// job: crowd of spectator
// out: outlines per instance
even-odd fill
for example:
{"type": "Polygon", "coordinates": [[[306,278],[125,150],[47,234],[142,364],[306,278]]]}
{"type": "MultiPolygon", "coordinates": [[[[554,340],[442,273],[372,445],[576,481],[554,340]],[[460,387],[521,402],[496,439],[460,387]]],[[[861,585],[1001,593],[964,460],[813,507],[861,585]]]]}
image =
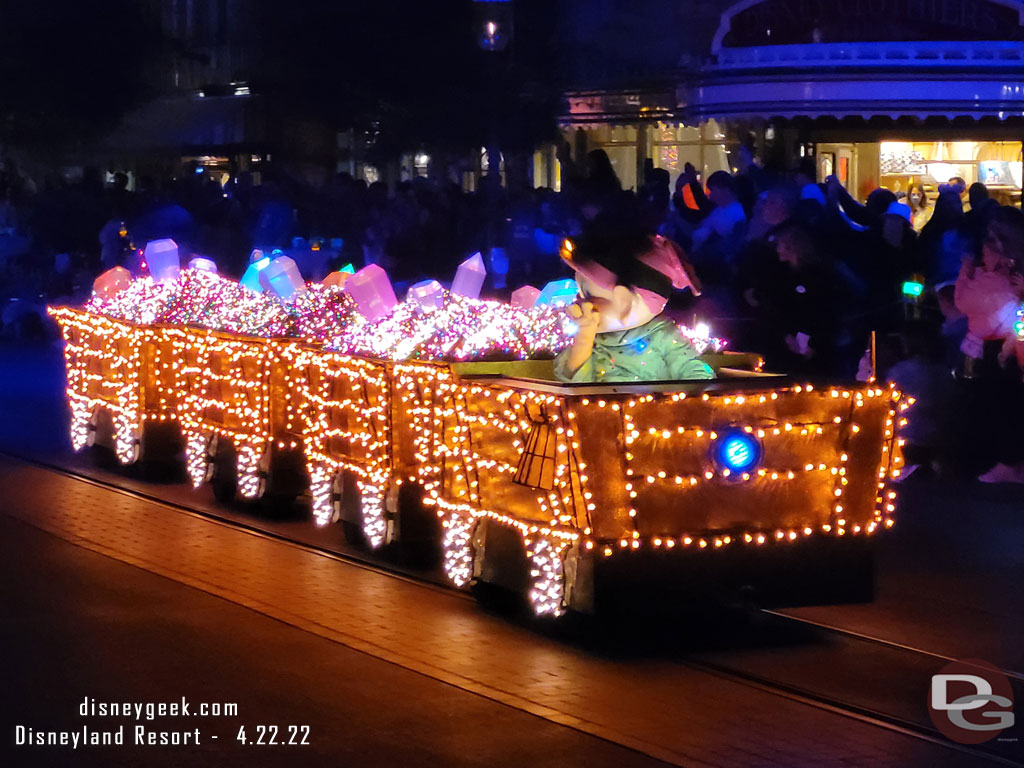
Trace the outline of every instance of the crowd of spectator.
{"type": "Polygon", "coordinates": [[[1,299],[69,295],[87,289],[97,272],[123,262],[129,241],[139,245],[158,237],[173,237],[184,250],[213,258],[225,274],[240,275],[253,248],[307,248],[321,242],[328,255],[320,272],[346,264],[380,263],[398,285],[429,277],[449,280],[458,263],[477,250],[490,255],[491,291],[499,296],[524,283],[539,285],[568,273],[558,256],[561,239],[582,233],[597,216],[612,209],[681,244],[704,286],[701,297],[678,297],[670,311],[707,320],[737,348],[762,352],[769,368],[807,376],[891,378],[919,397],[907,454],[911,465],[927,470],[954,467],[995,480],[1024,480],[1022,385],[1013,325],[1024,294],[1024,212],[995,203],[982,183],[966,186],[960,178],[940,185],[934,202],[916,185],[903,200],[885,188],[876,189],[860,204],[834,176],[819,184],[812,157],[787,173],[768,171],[746,147],[737,173],[714,172],[705,179],[689,164],[672,185],[669,172],[648,164],[638,191],[623,190],[605,152],[595,149],[578,165],[562,152],[562,189],[508,189],[484,179],[478,192],[424,178],[398,184],[394,190],[340,173],[319,190],[267,172],[258,185],[241,173],[222,186],[198,165],[169,181],[142,177],[130,191],[127,176],[113,173],[109,182],[89,170],[74,184],[51,179],[34,182],[8,164],[0,168],[0,243],[1,299]],[[924,286],[920,294],[904,293],[904,284],[924,286]],[[864,357],[874,331],[874,354],[864,357]]]}

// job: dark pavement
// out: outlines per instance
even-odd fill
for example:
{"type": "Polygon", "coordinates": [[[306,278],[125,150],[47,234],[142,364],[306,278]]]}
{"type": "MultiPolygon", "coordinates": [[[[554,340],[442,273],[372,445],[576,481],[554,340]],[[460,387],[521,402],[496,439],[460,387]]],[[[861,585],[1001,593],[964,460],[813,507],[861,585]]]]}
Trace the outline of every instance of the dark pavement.
{"type": "Polygon", "coordinates": [[[0,711],[3,727],[0,766],[140,766],[304,765],[315,766],[655,766],[659,761],[450,686],[306,632],[211,595],[73,545],[0,514],[0,600],[5,618],[0,628],[4,689],[0,711]],[[102,702],[167,702],[174,701],[238,703],[238,717],[185,717],[144,720],[78,716],[86,695],[102,702]],[[14,727],[19,724],[39,730],[125,727],[126,745],[93,747],[14,746],[14,727]],[[235,740],[241,725],[252,740],[259,725],[280,725],[280,738],[287,738],[288,725],[309,725],[309,746],[245,746],[235,740]],[[136,724],[157,731],[200,730],[200,747],[132,746],[136,724]]]}

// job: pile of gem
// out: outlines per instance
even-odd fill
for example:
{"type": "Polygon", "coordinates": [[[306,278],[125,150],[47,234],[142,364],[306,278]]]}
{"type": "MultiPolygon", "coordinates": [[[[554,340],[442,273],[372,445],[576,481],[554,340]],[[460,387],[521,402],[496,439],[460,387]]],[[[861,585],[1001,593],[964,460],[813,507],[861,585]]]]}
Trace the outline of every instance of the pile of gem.
{"type": "Polygon", "coordinates": [[[85,306],[86,310],[138,324],[172,324],[206,328],[248,336],[297,338],[351,354],[394,360],[419,359],[439,360],[498,359],[523,359],[552,356],[569,344],[574,326],[561,309],[547,306],[525,309],[496,301],[473,299],[445,292],[441,308],[430,310],[413,301],[400,302],[390,313],[375,321],[365,321],[353,300],[342,288],[311,283],[292,302],[284,301],[270,293],[256,293],[231,280],[206,271],[186,269],[176,281],[158,283],[148,277],[135,279],[129,287],[109,299],[94,295],[85,306]]]}

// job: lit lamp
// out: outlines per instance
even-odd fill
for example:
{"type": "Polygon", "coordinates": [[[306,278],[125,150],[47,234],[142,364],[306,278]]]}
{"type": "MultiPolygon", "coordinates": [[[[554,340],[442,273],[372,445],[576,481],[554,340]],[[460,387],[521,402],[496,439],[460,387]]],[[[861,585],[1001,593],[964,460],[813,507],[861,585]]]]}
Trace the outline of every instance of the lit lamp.
{"type": "MultiPolygon", "coordinates": [[[[476,36],[479,47],[485,51],[495,53],[504,51],[512,40],[513,24],[513,0],[474,0],[476,15],[476,36]]],[[[487,57],[489,129],[490,137],[487,145],[488,177],[492,182],[500,177],[501,154],[497,142],[497,77],[495,57],[487,57]]]]}
{"type": "Polygon", "coordinates": [[[513,24],[512,4],[511,0],[475,0],[477,16],[477,38],[478,44],[484,51],[502,51],[507,47],[512,38],[513,24]]]}

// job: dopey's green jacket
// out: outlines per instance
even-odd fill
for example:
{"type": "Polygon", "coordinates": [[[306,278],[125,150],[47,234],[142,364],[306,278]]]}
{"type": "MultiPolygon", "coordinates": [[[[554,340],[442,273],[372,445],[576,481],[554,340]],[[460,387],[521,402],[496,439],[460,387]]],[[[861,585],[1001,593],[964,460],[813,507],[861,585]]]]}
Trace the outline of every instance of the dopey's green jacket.
{"type": "Polygon", "coordinates": [[[711,379],[715,377],[711,368],[698,359],[692,346],[669,318],[659,315],[641,326],[624,330],[596,334],[592,355],[575,373],[569,374],[565,368],[570,349],[563,350],[555,359],[555,375],[560,381],[576,383],[589,382],[616,382],[694,379],[711,379]]]}

